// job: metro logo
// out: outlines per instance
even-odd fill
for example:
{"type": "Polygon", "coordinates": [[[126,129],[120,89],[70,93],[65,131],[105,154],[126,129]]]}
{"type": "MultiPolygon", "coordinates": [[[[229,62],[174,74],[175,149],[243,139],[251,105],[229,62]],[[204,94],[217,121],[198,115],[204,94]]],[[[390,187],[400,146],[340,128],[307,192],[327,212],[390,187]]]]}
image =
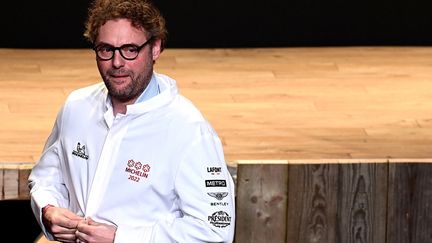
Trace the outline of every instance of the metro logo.
{"type": "Polygon", "coordinates": [[[208,187],[224,187],[228,186],[226,184],[226,180],[205,180],[205,186],[208,187]]]}

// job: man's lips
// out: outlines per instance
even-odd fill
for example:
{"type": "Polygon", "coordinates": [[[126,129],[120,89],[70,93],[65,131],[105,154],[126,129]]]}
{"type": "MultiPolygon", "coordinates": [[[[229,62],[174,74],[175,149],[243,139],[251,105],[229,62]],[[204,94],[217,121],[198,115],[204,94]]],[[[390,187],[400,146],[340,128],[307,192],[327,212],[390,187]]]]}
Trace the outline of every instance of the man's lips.
{"type": "Polygon", "coordinates": [[[118,85],[122,85],[123,83],[128,81],[131,77],[131,73],[125,70],[124,71],[116,70],[117,71],[111,70],[113,71],[108,71],[107,74],[109,78],[112,82],[118,85]]]}
{"type": "Polygon", "coordinates": [[[113,74],[109,75],[111,80],[117,83],[122,83],[128,79],[129,75],[125,74],[113,74]]]}
{"type": "Polygon", "coordinates": [[[114,78],[124,78],[130,76],[127,74],[111,74],[110,76],[114,78]]]}
{"type": "Polygon", "coordinates": [[[128,79],[129,75],[121,74],[123,75],[110,75],[109,81],[110,79],[111,81],[111,83],[115,85],[122,85],[126,83],[128,79]]]}
{"type": "Polygon", "coordinates": [[[108,75],[114,78],[122,78],[130,76],[131,73],[129,71],[125,70],[111,70],[107,72],[108,75]]]}

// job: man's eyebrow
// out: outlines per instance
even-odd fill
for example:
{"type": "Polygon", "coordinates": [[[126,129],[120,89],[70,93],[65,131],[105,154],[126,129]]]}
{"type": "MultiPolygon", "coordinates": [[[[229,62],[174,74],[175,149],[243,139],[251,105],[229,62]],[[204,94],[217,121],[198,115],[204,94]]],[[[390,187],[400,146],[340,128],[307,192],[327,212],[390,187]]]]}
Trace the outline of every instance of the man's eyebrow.
{"type": "Polygon", "coordinates": [[[95,48],[98,47],[108,47],[117,48],[129,46],[139,47],[139,45],[134,43],[126,43],[120,46],[114,46],[105,42],[100,42],[94,46],[95,48]]]}
{"type": "Polygon", "coordinates": [[[104,45],[109,46],[114,46],[110,44],[105,42],[98,42],[100,43],[95,43],[95,46],[100,46],[104,45]]]}

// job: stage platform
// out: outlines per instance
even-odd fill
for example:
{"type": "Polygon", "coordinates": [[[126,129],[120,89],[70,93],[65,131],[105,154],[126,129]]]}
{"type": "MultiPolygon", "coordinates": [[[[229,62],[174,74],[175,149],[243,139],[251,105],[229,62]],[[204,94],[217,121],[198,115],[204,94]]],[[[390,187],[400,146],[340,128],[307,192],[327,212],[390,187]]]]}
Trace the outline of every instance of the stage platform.
{"type": "MultiPolygon", "coordinates": [[[[177,80],[182,94],[189,98],[198,106],[213,125],[223,141],[227,162],[234,165],[237,160],[345,159],[386,158],[432,158],[432,47],[325,47],[319,48],[207,49],[166,49],[156,64],[156,71],[169,75],[177,80]]],[[[52,127],[56,114],[69,92],[74,89],[100,81],[93,52],[85,49],[57,49],[53,50],[13,49],[0,49],[0,111],[3,115],[0,124],[0,163],[33,163],[38,160],[45,141],[52,127]]]]}

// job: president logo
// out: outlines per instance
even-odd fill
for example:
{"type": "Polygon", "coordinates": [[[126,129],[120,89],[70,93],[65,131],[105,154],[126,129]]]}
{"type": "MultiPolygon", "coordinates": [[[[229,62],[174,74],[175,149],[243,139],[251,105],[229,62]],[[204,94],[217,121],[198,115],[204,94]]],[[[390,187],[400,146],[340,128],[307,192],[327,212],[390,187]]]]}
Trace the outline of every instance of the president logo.
{"type": "Polygon", "coordinates": [[[206,187],[224,187],[228,186],[226,184],[226,180],[205,180],[205,183],[206,187]]]}
{"type": "Polygon", "coordinates": [[[208,216],[208,221],[214,226],[220,228],[224,228],[230,225],[231,221],[231,217],[225,212],[223,211],[219,211],[214,213],[210,216],[208,216]]]}
{"type": "Polygon", "coordinates": [[[128,179],[134,181],[134,182],[138,182],[142,179],[148,178],[150,170],[150,166],[148,164],[144,164],[138,161],[135,161],[131,159],[132,160],[128,160],[125,170],[129,175],[128,179]]]}

